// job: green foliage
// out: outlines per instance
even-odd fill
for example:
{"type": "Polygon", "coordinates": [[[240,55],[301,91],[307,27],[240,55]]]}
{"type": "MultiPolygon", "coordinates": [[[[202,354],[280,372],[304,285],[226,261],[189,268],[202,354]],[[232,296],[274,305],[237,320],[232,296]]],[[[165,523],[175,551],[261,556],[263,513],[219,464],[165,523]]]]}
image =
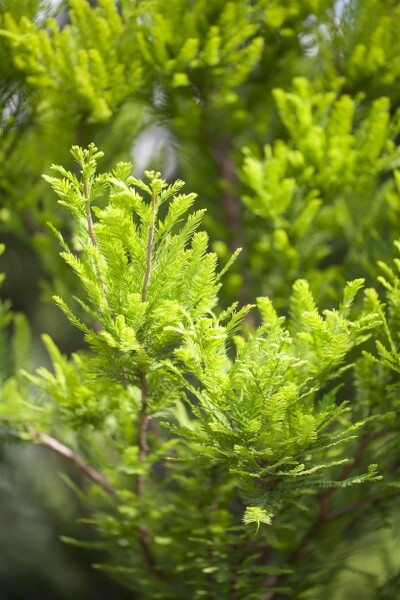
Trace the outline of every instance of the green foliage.
{"type": "MultiPolygon", "coordinates": [[[[386,331],[389,350],[378,340],[376,358],[368,353],[358,361],[374,360],[387,371],[399,357],[387,321],[393,322],[400,281],[389,267],[384,266],[390,308],[387,316],[373,289],[366,292],[363,312],[349,319],[354,300],[364,283],[359,279],[347,284],[339,310],[319,312],[307,282],[299,279],[293,287],[287,324],[277,315],[268,297],[257,299],[263,322],[254,332],[244,333],[242,323],[251,306],[220,311],[217,306],[222,274],[216,271],[216,255],[207,251],[207,234],[198,230],[204,211],[189,213],[196,194],[181,194],[182,180],[169,185],[154,171],[146,172],[146,182],[131,176],[131,164],[119,163],[111,173],[97,174],[96,165],[102,155],[93,144],[86,151],[76,146],[71,151],[80,168],[79,176],[55,165],[56,177],[45,177],[59,197],[59,203],[71,212],[75,222],[73,249],[52,226],[62,248],[61,256],[80,280],[81,295],[75,299],[85,317],[81,318],[59,296],[54,299],[75,327],[81,330],[90,349],[65,358],[48,336],[43,338],[52,361],[52,372],[42,367],[28,378],[40,392],[27,403],[17,389],[4,400],[2,414],[22,435],[70,458],[93,481],[84,497],[94,510],[93,523],[101,535],[110,563],[103,566],[143,597],[167,598],[204,597],[231,598],[234,593],[243,598],[260,598],[267,578],[273,575],[297,589],[296,577],[287,566],[302,536],[287,537],[287,515],[299,510],[312,515],[312,503],[322,502],[338,489],[361,483],[378,486],[382,478],[374,463],[354,470],[348,448],[361,434],[362,425],[378,423],[370,440],[390,437],[393,421],[389,406],[357,418],[348,402],[336,402],[341,374],[351,366],[347,357],[379,327],[386,331]],[[265,561],[270,546],[283,549],[287,557],[278,563],[265,561]],[[50,428],[71,445],[71,450],[47,434],[50,428]],[[255,522],[257,537],[248,525],[255,522]],[[378,430],[382,419],[387,430],[378,430]],[[83,461],[100,468],[101,474],[83,461]]],[[[343,512],[346,516],[346,492],[342,492],[343,512]]]]}
{"type": "Polygon", "coordinates": [[[258,35],[262,8],[258,2],[252,5],[244,1],[224,3],[219,0],[211,2],[192,2],[189,12],[185,3],[161,1],[146,3],[143,19],[143,23],[138,32],[138,43],[147,64],[161,72],[163,78],[169,78],[168,86],[177,87],[185,87],[202,82],[211,92],[214,103],[223,104],[235,101],[234,89],[245,81],[259,61],[263,48],[263,38],[258,35]],[[243,23],[244,27],[238,28],[234,27],[239,22],[243,23]],[[179,34],[183,27],[186,39],[179,34]],[[206,71],[208,76],[206,82],[203,78],[206,71]]]}
{"type": "MultiPolygon", "coordinates": [[[[386,305],[381,302],[377,293],[374,289],[368,290],[367,300],[370,308],[379,314],[383,325],[375,339],[375,348],[373,352],[364,351],[363,358],[358,360],[356,372],[360,405],[368,406],[372,410],[376,409],[376,405],[386,408],[391,407],[398,411],[400,395],[399,368],[400,364],[399,345],[399,339],[400,325],[399,321],[400,279],[398,274],[400,265],[399,259],[395,257],[393,268],[381,261],[379,265],[384,274],[378,278],[380,283],[384,286],[386,293],[386,305]]],[[[400,250],[398,240],[395,247],[400,250]]]]}
{"type": "Polygon", "coordinates": [[[5,13],[3,23],[3,35],[8,37],[12,45],[14,66],[24,77],[29,87],[41,90],[41,96],[36,98],[36,110],[47,112],[49,105],[58,116],[76,113],[84,114],[89,122],[100,122],[111,117],[113,107],[119,103],[140,86],[141,80],[140,66],[132,46],[123,35],[123,22],[113,1],[103,0],[98,8],[93,10],[88,2],[72,1],[70,13],[71,24],[61,31],[55,19],[50,17],[46,22],[46,28],[36,25],[25,14],[18,20],[10,13],[5,13]],[[75,101],[73,106],[67,101],[73,93],[75,101]],[[114,39],[120,39],[120,43],[116,44],[114,39]],[[127,68],[122,67],[122,62],[126,64],[127,68]]]}
{"type": "Polygon", "coordinates": [[[383,3],[378,0],[361,1],[357,0],[351,0],[345,4],[341,20],[332,29],[333,43],[330,49],[325,45],[324,50],[333,53],[330,61],[323,53],[324,63],[328,75],[336,77],[338,72],[346,81],[346,87],[353,92],[365,92],[369,98],[376,98],[383,95],[389,96],[396,106],[399,99],[399,92],[397,82],[400,76],[399,57],[400,48],[398,38],[398,25],[400,17],[400,9],[396,0],[389,0],[383,3]]]}
{"type": "Polygon", "coordinates": [[[295,79],[295,92],[287,93],[280,89],[273,90],[281,119],[289,132],[290,142],[278,141],[264,148],[264,159],[259,159],[250,150],[246,150],[242,177],[252,192],[242,197],[255,215],[262,217],[261,227],[256,229],[253,265],[268,284],[267,292],[273,293],[277,306],[285,307],[291,283],[301,275],[306,277],[321,301],[332,300],[335,287],[340,289],[349,278],[361,274],[373,282],[377,277],[376,263],[381,255],[387,255],[398,233],[398,223],[400,219],[399,153],[394,141],[399,132],[399,117],[396,113],[390,120],[389,102],[384,98],[377,99],[360,122],[357,101],[346,95],[337,96],[334,92],[316,94],[306,79],[295,79]]]}

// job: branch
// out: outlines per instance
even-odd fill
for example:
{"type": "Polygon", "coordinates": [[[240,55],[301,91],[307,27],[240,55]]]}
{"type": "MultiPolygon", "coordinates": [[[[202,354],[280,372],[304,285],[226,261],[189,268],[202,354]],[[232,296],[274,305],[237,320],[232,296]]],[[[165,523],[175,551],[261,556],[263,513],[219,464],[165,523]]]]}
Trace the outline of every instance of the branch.
{"type": "Polygon", "coordinates": [[[154,236],[155,222],[155,209],[156,199],[154,191],[151,198],[152,220],[149,230],[148,244],[147,249],[147,257],[145,277],[144,279],[142,291],[142,300],[145,301],[146,300],[148,284],[149,282],[151,270],[153,249],[154,236]]]}
{"type": "Polygon", "coordinates": [[[29,426],[28,432],[40,443],[71,462],[90,479],[109,494],[114,496],[116,492],[115,488],[98,472],[93,468],[85,463],[78,455],[73,452],[74,451],[54,438],[46,434],[39,432],[29,426]]]}
{"type": "MultiPolygon", "coordinates": [[[[209,147],[217,169],[219,178],[223,183],[223,188],[221,191],[221,204],[224,217],[230,238],[230,248],[233,253],[237,248],[242,248],[240,259],[242,266],[247,258],[247,246],[244,234],[241,205],[238,195],[238,181],[236,171],[236,166],[231,154],[232,150],[230,137],[226,134],[223,134],[216,139],[210,131],[207,122],[206,129],[207,143],[209,147]]],[[[248,270],[242,268],[242,272],[244,280],[239,296],[239,303],[243,306],[250,303],[249,291],[248,270]]],[[[253,327],[255,325],[252,313],[248,313],[244,320],[253,327]]]]}
{"type": "MultiPolygon", "coordinates": [[[[147,400],[148,391],[146,378],[144,374],[141,374],[140,378],[141,392],[141,408],[139,414],[138,420],[137,443],[139,451],[138,457],[140,462],[142,462],[146,460],[148,450],[149,450],[147,439],[147,435],[149,420],[147,413],[147,409],[148,405],[147,400]]],[[[136,481],[136,492],[139,502],[142,498],[144,489],[144,475],[138,475],[136,481]]]]}
{"type": "Polygon", "coordinates": [[[221,195],[222,205],[231,239],[231,250],[234,251],[239,247],[244,248],[243,229],[242,223],[241,206],[240,201],[235,192],[237,185],[236,166],[230,155],[230,139],[228,135],[224,134],[215,139],[212,135],[208,136],[210,149],[218,170],[219,177],[223,181],[224,185],[221,195]]]}
{"type": "MultiPolygon", "coordinates": [[[[300,542],[296,550],[292,553],[287,562],[290,565],[295,565],[299,557],[304,551],[313,537],[318,534],[321,529],[326,523],[346,515],[366,505],[372,504],[377,500],[374,498],[363,498],[348,505],[334,510],[329,511],[329,500],[339,488],[334,487],[328,489],[321,494],[319,498],[319,502],[320,506],[318,515],[300,542]]],[[[386,428],[374,433],[361,438],[357,448],[350,463],[345,465],[340,472],[337,481],[344,481],[360,463],[365,450],[372,442],[385,436],[390,432],[386,428]]],[[[265,582],[265,588],[281,585],[287,577],[286,575],[268,577],[265,582]]],[[[279,593],[270,592],[262,597],[262,600],[280,600],[279,593]]]]}
{"type": "Polygon", "coordinates": [[[151,546],[151,540],[150,535],[148,529],[146,525],[143,524],[138,526],[139,536],[139,542],[146,562],[149,567],[154,575],[160,580],[164,580],[165,578],[163,573],[159,569],[156,562],[151,546]]]}
{"type": "MultiPolygon", "coordinates": [[[[232,140],[230,135],[220,130],[209,116],[213,113],[212,101],[210,98],[210,90],[205,80],[200,77],[197,83],[203,111],[201,122],[200,132],[203,142],[209,153],[213,161],[220,180],[223,184],[221,191],[221,206],[230,239],[230,248],[232,252],[238,248],[242,248],[242,261],[246,249],[243,236],[243,227],[242,220],[241,203],[237,193],[238,181],[235,162],[232,157],[232,140]]],[[[244,304],[248,304],[247,300],[244,304]]]]}
{"type": "MultiPolygon", "coordinates": [[[[149,424],[149,418],[147,414],[148,403],[147,398],[148,394],[146,377],[143,373],[140,375],[141,397],[141,407],[138,420],[137,443],[139,452],[138,457],[140,463],[146,460],[149,448],[147,439],[147,435],[149,424]]],[[[151,539],[148,528],[144,523],[138,526],[139,541],[145,561],[155,576],[161,580],[165,579],[164,574],[158,569],[155,557],[152,550],[151,543],[151,539]]],[[[139,473],[136,478],[136,493],[138,504],[142,501],[144,496],[145,476],[139,473]]]]}

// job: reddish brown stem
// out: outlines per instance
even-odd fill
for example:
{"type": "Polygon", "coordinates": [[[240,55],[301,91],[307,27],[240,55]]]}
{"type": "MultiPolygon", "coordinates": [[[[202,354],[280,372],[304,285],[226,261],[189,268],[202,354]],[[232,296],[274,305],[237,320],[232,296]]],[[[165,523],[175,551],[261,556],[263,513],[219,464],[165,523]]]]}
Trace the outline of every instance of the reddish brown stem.
{"type": "Polygon", "coordinates": [[[165,578],[164,574],[158,569],[154,555],[151,548],[151,540],[148,529],[145,525],[140,525],[138,529],[139,533],[139,541],[145,560],[147,564],[150,568],[152,572],[157,578],[157,579],[164,580],[165,578]]]}
{"type": "MultiPolygon", "coordinates": [[[[224,217],[230,238],[230,248],[232,252],[240,248],[242,249],[240,258],[242,266],[245,263],[247,254],[246,242],[243,231],[244,231],[242,219],[241,203],[238,194],[238,182],[236,172],[236,166],[231,154],[232,150],[230,137],[225,133],[218,138],[214,139],[211,132],[207,137],[210,150],[215,162],[219,177],[222,182],[224,187],[221,191],[221,204],[224,217]]],[[[244,281],[239,294],[239,304],[242,306],[249,304],[249,286],[247,270],[242,268],[244,281]]],[[[253,313],[248,313],[244,319],[251,327],[255,326],[253,313]]]]}

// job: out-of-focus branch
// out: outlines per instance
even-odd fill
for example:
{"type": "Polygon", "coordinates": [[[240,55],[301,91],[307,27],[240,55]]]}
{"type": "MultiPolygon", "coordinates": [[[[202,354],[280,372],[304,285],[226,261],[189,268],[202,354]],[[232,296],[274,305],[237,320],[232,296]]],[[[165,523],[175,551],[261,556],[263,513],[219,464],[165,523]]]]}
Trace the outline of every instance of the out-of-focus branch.
{"type": "Polygon", "coordinates": [[[76,466],[82,472],[95,483],[110,495],[115,495],[116,491],[114,487],[97,471],[89,465],[84,462],[72,449],[66,446],[54,438],[46,434],[39,432],[33,428],[29,427],[28,431],[33,438],[42,445],[50,449],[57,454],[64,457],[76,466]]]}

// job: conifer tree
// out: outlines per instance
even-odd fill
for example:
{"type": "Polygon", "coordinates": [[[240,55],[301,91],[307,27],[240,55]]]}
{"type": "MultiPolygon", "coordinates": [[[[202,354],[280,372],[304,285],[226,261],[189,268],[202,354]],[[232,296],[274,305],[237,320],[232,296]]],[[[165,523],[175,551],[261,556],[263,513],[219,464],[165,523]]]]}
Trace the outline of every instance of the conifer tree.
{"type": "Polygon", "coordinates": [[[59,204],[70,211],[76,224],[73,247],[52,227],[61,246],[61,256],[77,275],[83,294],[74,298],[86,316],[82,318],[57,295],[54,299],[74,326],[82,331],[90,350],[65,358],[48,336],[43,337],[53,365],[53,373],[44,367],[27,376],[39,392],[26,401],[26,388],[5,391],[2,418],[25,439],[37,442],[72,462],[92,484],[83,494],[93,510],[92,522],[100,533],[110,562],[99,565],[117,576],[142,597],[178,598],[183,597],[252,598],[291,592],[297,594],[323,584],[326,566],[320,556],[312,574],[295,568],[313,535],[339,521],[338,532],[351,526],[356,512],[374,501],[389,505],[395,498],[389,473],[397,466],[389,463],[384,483],[375,463],[364,467],[366,448],[373,444],[386,455],[395,442],[394,404],[399,392],[399,382],[390,373],[398,373],[400,355],[396,341],[399,278],[389,265],[381,264],[387,278],[380,278],[388,293],[388,315],[373,288],[365,291],[364,308],[357,318],[349,319],[353,302],[364,282],[358,279],[346,284],[340,308],[319,313],[307,282],[299,279],[293,287],[287,326],[266,296],[257,300],[263,323],[254,332],[238,334],[250,305],[238,310],[236,304],[221,312],[217,307],[222,272],[216,272],[216,255],[207,251],[207,234],[198,230],[204,211],[190,212],[196,194],[181,194],[182,180],[169,185],[154,171],[145,172],[147,183],[132,176],[129,163],[119,163],[111,173],[97,174],[97,161],[102,155],[93,144],[86,150],[74,146],[72,153],[79,165],[79,177],[61,166],[53,166],[59,177],[45,177],[59,197],[59,204]],[[376,351],[357,359],[359,400],[355,408],[337,400],[338,380],[349,367],[346,357],[381,327],[385,335],[376,341],[376,351]],[[377,365],[389,391],[389,403],[372,407],[363,376],[369,362],[377,365]],[[349,502],[346,487],[360,483],[378,486],[367,502],[349,502]],[[102,197],[107,202],[102,209],[96,206],[102,197]]]}

